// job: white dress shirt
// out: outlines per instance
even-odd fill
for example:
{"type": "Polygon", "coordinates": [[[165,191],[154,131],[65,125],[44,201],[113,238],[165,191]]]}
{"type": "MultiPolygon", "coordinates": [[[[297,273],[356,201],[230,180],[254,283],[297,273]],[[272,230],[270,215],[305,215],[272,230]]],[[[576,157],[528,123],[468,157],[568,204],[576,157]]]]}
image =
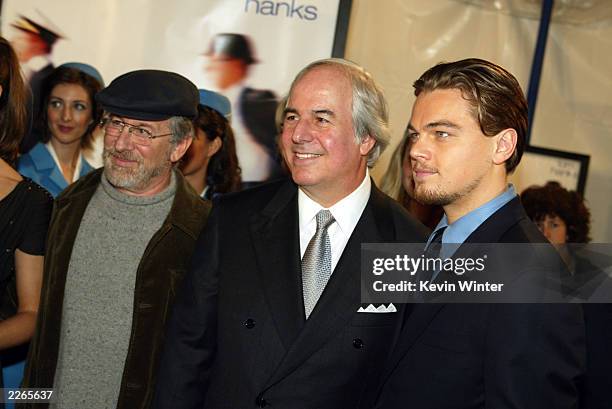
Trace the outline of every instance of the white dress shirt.
{"type": "MultiPolygon", "coordinates": [[[[332,271],[334,270],[355,227],[358,222],[369,199],[371,190],[371,181],[367,169],[366,174],[364,179],[358,188],[328,209],[336,221],[328,228],[328,234],[330,239],[332,258],[332,271]]],[[[302,259],[309,243],[316,231],[316,221],[315,217],[318,212],[325,208],[310,198],[299,188],[298,194],[299,229],[300,233],[300,250],[302,259]]]]}

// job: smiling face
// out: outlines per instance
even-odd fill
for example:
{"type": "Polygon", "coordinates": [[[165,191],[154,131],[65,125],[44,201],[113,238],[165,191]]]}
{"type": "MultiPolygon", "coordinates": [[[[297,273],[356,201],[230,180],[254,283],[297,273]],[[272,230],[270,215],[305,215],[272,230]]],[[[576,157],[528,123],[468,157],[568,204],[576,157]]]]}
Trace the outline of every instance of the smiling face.
{"type": "Polygon", "coordinates": [[[68,144],[79,143],[81,139],[85,134],[93,119],[92,105],[88,93],[81,85],[65,83],[60,83],[53,88],[50,94],[47,106],[47,121],[51,137],[54,143],[68,144]]]}
{"type": "MultiPolygon", "coordinates": [[[[176,146],[170,143],[170,136],[154,138],[150,146],[142,146],[134,143],[128,131],[126,126],[118,136],[112,136],[105,132],[103,157],[105,175],[110,183],[119,190],[131,195],[148,196],[153,195],[163,190],[168,184],[170,179],[172,164],[180,159],[188,147],[191,140],[181,142],[176,146]]],[[[113,116],[118,119],[130,125],[144,128],[148,130],[154,135],[166,134],[170,132],[169,120],[157,121],[146,121],[113,116]]]]}
{"type": "Polygon", "coordinates": [[[313,69],[304,75],[293,87],[287,103],[283,124],[283,130],[280,141],[282,154],[296,184],[311,198],[325,207],[329,207],[349,194],[359,186],[366,174],[367,155],[374,145],[375,140],[367,135],[360,144],[356,140],[352,116],[352,89],[348,78],[337,67],[321,66],[313,69]]]}
{"type": "Polygon", "coordinates": [[[455,219],[480,206],[505,190],[506,184],[506,175],[503,164],[509,153],[500,151],[514,147],[499,142],[502,134],[490,137],[483,134],[478,123],[473,115],[471,106],[458,89],[440,89],[429,92],[422,92],[417,98],[413,108],[411,120],[409,125],[410,151],[415,198],[423,204],[442,205],[450,219],[449,210],[455,219]]]}

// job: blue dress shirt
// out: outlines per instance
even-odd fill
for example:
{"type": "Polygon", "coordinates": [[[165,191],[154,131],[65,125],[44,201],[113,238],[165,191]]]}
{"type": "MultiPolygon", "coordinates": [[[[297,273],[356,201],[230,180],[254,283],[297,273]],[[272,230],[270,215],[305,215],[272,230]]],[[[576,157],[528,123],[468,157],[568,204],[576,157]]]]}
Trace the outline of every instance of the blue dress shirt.
{"type": "Polygon", "coordinates": [[[440,254],[440,258],[450,258],[459,246],[444,246],[444,244],[454,243],[459,244],[463,243],[480,225],[498,210],[510,201],[517,195],[513,186],[509,184],[507,189],[502,193],[483,205],[463,216],[453,223],[449,225],[446,213],[442,218],[429,237],[427,244],[428,246],[436,231],[442,228],[446,227],[442,237],[442,247],[440,254]]]}

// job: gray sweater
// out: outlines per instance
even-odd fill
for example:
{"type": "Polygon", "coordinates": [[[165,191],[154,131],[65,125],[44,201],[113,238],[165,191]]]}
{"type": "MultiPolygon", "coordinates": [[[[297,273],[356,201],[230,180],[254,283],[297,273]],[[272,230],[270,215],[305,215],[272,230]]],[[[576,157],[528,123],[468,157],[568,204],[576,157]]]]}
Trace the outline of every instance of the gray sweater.
{"type": "Polygon", "coordinates": [[[176,187],[175,175],[166,190],[152,197],[137,197],[124,194],[112,187],[102,174],[102,181],[91,200],[85,212],[74,243],[67,274],[61,326],[59,354],[54,386],[56,390],[57,408],[116,408],[131,331],[136,273],[140,260],[150,239],[161,226],[171,207],[176,187]]]}

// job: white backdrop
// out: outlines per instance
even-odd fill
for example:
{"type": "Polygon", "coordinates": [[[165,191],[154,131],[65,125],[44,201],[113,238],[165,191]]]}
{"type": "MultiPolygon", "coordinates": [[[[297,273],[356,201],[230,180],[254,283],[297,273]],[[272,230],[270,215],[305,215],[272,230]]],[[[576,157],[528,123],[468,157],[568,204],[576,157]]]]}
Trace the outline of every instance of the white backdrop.
{"type": "Polygon", "coordinates": [[[254,42],[259,63],[253,66],[249,75],[249,84],[255,87],[271,89],[281,96],[286,92],[290,82],[298,71],[311,61],[331,56],[339,0],[315,0],[282,2],[293,7],[293,12],[287,7],[269,8],[273,2],[260,0],[181,0],[173,2],[166,0],[2,0],[2,35],[10,40],[15,29],[10,26],[20,14],[44,24],[45,17],[56,26],[66,38],[58,41],[53,49],[52,60],[56,66],[67,61],[87,62],[99,69],[107,84],[118,75],[135,69],[150,68],[175,71],[189,78],[199,87],[207,86],[203,71],[204,59],[202,53],[207,50],[209,42],[215,33],[231,32],[249,35],[254,42]]]}
{"type": "MultiPolygon", "coordinates": [[[[414,100],[412,84],[426,69],[441,61],[451,61],[471,57],[483,58],[500,64],[516,75],[526,93],[539,22],[534,18],[514,17],[508,13],[495,10],[493,5],[507,3],[534,3],[523,1],[479,1],[492,5],[486,8],[451,0],[387,0],[383,1],[353,0],[346,56],[369,69],[385,89],[389,102],[394,141],[372,173],[379,179],[386,169],[390,153],[398,141],[409,119],[412,104],[414,100]]],[[[591,155],[591,160],[585,195],[592,214],[592,235],[595,242],[612,242],[612,166],[610,162],[612,151],[612,20],[597,21],[604,9],[612,7],[612,2],[590,2],[599,6],[593,12],[589,24],[571,25],[553,21],[550,28],[532,137],[532,145],[591,155]]]]}

